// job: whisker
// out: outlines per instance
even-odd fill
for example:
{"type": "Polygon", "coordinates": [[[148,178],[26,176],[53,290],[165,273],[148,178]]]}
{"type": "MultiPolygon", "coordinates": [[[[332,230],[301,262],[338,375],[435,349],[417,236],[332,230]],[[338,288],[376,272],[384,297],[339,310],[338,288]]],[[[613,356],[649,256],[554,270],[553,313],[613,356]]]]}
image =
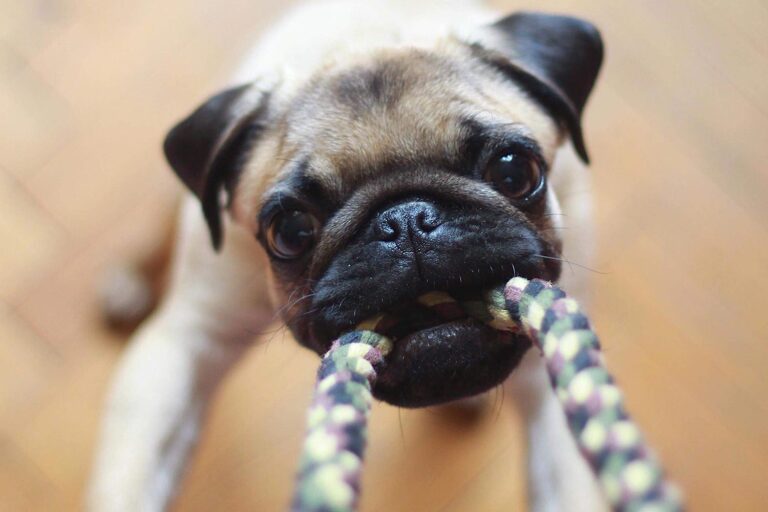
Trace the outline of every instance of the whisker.
{"type": "Polygon", "coordinates": [[[270,336],[265,340],[263,340],[261,344],[268,347],[273,339],[279,334],[283,332],[287,326],[281,323],[275,329],[269,330],[260,331],[247,330],[248,334],[255,337],[260,337],[268,335],[270,336]]]}
{"type": "Polygon", "coordinates": [[[501,406],[503,407],[505,402],[506,396],[505,397],[506,389],[506,388],[502,382],[501,387],[501,406]]]}
{"type": "Polygon", "coordinates": [[[287,327],[285,324],[281,324],[279,328],[274,331],[265,342],[265,352],[267,351],[272,342],[278,335],[282,335],[284,337],[287,327]]]}
{"type": "Polygon", "coordinates": [[[563,258],[552,257],[539,254],[534,254],[533,256],[551,260],[560,261],[567,264],[571,266],[571,270],[573,273],[572,265],[595,273],[602,275],[606,275],[610,272],[602,271],[598,270],[563,258]]]}
{"type": "MultiPolygon", "coordinates": [[[[285,312],[294,308],[298,304],[302,301],[310,298],[314,296],[316,292],[312,292],[305,295],[291,302],[290,301],[290,296],[287,303],[276,311],[273,320],[278,318],[276,317],[285,312]]],[[[294,290],[294,294],[295,292],[298,290],[294,290]]]]}
{"type": "Polygon", "coordinates": [[[499,419],[504,405],[504,385],[503,383],[496,386],[496,396],[498,397],[499,394],[501,394],[501,398],[498,402],[498,405],[494,402],[495,416],[494,420],[496,423],[499,419]]]}

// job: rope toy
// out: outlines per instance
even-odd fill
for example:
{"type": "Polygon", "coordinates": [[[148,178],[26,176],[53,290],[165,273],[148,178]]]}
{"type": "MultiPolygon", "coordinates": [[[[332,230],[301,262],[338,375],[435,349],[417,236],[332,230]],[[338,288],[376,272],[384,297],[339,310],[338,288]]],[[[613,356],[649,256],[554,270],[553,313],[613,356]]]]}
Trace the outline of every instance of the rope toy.
{"type": "MultiPolygon", "coordinates": [[[[528,280],[516,277],[503,286],[486,292],[481,299],[458,302],[445,293],[434,292],[421,297],[418,301],[445,317],[455,317],[457,306],[468,315],[499,330],[524,332],[542,352],[552,386],[564,410],[569,428],[582,454],[590,465],[611,508],[616,511],[678,511],[683,509],[681,498],[677,490],[664,476],[663,470],[625,410],[622,395],[605,367],[598,340],[577,303],[556,286],[540,280],[528,280]]],[[[312,404],[309,410],[307,430],[292,505],[292,511],[355,511],[358,503],[362,466],[367,437],[367,422],[373,400],[371,390],[392,346],[391,340],[377,332],[394,319],[380,314],[336,340],[322,359],[312,404]]]]}

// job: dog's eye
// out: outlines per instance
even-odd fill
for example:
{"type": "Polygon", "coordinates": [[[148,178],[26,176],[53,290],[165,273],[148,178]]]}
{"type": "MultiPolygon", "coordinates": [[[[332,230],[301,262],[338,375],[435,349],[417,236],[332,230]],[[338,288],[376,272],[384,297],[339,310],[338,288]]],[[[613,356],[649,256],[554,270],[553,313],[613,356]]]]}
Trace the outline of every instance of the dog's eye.
{"type": "Polygon", "coordinates": [[[270,252],[277,258],[289,260],[298,258],[310,250],[314,246],[318,223],[316,218],[308,212],[300,210],[288,210],[276,214],[272,219],[267,232],[267,241],[270,252]]]}
{"type": "Polygon", "coordinates": [[[509,153],[496,158],[487,166],[484,175],[484,179],[495,187],[501,193],[509,199],[518,201],[527,199],[540,189],[543,182],[543,173],[540,165],[533,159],[517,154],[509,153]]]}

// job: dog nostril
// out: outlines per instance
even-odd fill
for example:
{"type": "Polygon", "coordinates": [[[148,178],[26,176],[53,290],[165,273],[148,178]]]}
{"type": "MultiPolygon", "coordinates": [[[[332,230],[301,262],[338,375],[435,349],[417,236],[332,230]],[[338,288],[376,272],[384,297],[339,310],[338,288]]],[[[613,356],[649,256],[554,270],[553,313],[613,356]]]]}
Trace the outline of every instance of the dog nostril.
{"type": "Polygon", "coordinates": [[[398,203],[379,213],[373,224],[374,235],[378,240],[386,242],[395,242],[402,238],[415,236],[420,237],[427,236],[443,223],[441,213],[435,205],[421,200],[412,200],[398,203]]]}
{"type": "Polygon", "coordinates": [[[389,242],[397,240],[400,235],[401,230],[399,224],[394,220],[390,218],[385,218],[376,223],[376,236],[382,241],[387,241],[389,242]]]}
{"type": "Polygon", "coordinates": [[[437,216],[433,212],[429,211],[422,211],[417,214],[416,219],[416,227],[420,230],[427,233],[432,231],[438,227],[441,223],[437,216]]]}

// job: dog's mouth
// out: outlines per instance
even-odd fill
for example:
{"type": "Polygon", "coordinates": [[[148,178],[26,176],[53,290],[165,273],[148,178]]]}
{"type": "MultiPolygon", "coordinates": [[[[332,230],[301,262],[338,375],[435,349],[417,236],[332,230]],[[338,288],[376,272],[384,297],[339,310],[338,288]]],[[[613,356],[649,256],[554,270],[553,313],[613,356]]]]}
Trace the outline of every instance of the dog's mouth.
{"type": "Polygon", "coordinates": [[[333,340],[344,333],[357,328],[361,322],[380,314],[396,320],[387,325],[378,324],[374,330],[389,337],[394,342],[373,388],[374,396],[391,404],[404,407],[418,407],[434,405],[483,393],[502,383],[514,369],[530,346],[530,341],[524,336],[496,330],[461,309],[452,311],[425,306],[422,298],[425,293],[444,293],[458,300],[455,304],[463,304],[472,299],[479,300],[482,291],[492,289],[502,284],[512,275],[530,278],[539,277],[552,280],[558,276],[543,263],[535,259],[516,258],[514,270],[499,264],[486,273],[455,274],[439,287],[428,287],[424,280],[394,275],[389,290],[382,290],[381,296],[363,297],[356,303],[354,299],[338,300],[338,295],[324,297],[311,305],[319,313],[312,317],[307,330],[313,347],[320,355],[327,350],[333,340]]]}
{"type": "Polygon", "coordinates": [[[387,312],[384,323],[379,330],[393,340],[393,348],[374,388],[374,394],[379,398],[393,404],[408,407],[426,406],[479,394],[501,383],[516,366],[530,345],[527,338],[507,332],[498,331],[471,317],[457,303],[445,304],[438,307],[428,307],[421,301],[414,301],[399,306],[387,312]]]}

